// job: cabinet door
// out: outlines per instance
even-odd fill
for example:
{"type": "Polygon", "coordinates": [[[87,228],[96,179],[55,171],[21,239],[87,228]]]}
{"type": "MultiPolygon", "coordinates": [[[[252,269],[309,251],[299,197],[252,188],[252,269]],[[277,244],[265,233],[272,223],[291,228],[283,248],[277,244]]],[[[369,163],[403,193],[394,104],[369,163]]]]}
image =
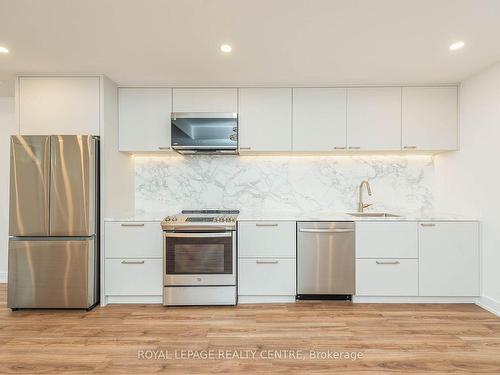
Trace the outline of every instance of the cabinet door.
{"type": "Polygon", "coordinates": [[[404,87],[402,97],[402,141],[403,149],[434,150],[456,150],[458,139],[458,91],[457,87],[404,87]]]}
{"type": "Polygon", "coordinates": [[[419,295],[424,296],[479,296],[479,258],[478,223],[472,222],[444,222],[436,223],[428,222],[419,224],[419,295]]]}
{"type": "Polygon", "coordinates": [[[418,259],[356,259],[356,295],[361,296],[418,296],[418,259]]]}
{"type": "Polygon", "coordinates": [[[347,111],[347,140],[348,148],[354,150],[401,150],[401,88],[348,88],[347,111]]]}
{"type": "Polygon", "coordinates": [[[291,118],[292,98],[291,89],[285,88],[241,88],[239,92],[239,140],[240,150],[261,151],[291,151],[291,137],[292,131],[291,118]]]}
{"type": "Polygon", "coordinates": [[[100,77],[19,77],[19,115],[20,133],[42,135],[54,134],[69,135],[80,134],[99,135],[100,109],[100,77]]]}
{"type": "Polygon", "coordinates": [[[105,258],[161,258],[163,255],[163,239],[161,227],[159,222],[136,222],[128,221],[126,222],[106,222],[105,227],[104,240],[105,258]]]}
{"type": "Polygon", "coordinates": [[[296,291],[296,266],[295,259],[282,259],[278,258],[272,259],[267,258],[261,259],[253,259],[239,258],[239,264],[238,277],[239,281],[238,286],[238,295],[295,295],[296,291]]]}
{"type": "Polygon", "coordinates": [[[238,112],[237,93],[237,89],[235,88],[182,88],[173,90],[173,112],[229,112],[234,113],[238,112]]]}
{"type": "Polygon", "coordinates": [[[240,257],[296,257],[296,222],[285,222],[255,221],[257,222],[239,222],[238,227],[238,241],[239,239],[238,249],[240,257]]]}
{"type": "Polygon", "coordinates": [[[135,296],[150,295],[161,295],[163,291],[163,282],[162,278],[163,272],[163,263],[162,259],[106,259],[104,263],[106,277],[105,280],[105,291],[106,295],[131,295],[135,296]]]}
{"type": "Polygon", "coordinates": [[[329,151],[345,149],[346,145],[346,88],[298,88],[293,90],[293,151],[329,151]]]}
{"type": "Polygon", "coordinates": [[[170,119],[172,110],[172,90],[167,88],[119,88],[119,151],[155,151],[170,150],[171,143],[170,136],[170,119]]]}
{"type": "Polygon", "coordinates": [[[417,223],[413,222],[356,222],[356,258],[418,258],[418,234],[417,223]]]}

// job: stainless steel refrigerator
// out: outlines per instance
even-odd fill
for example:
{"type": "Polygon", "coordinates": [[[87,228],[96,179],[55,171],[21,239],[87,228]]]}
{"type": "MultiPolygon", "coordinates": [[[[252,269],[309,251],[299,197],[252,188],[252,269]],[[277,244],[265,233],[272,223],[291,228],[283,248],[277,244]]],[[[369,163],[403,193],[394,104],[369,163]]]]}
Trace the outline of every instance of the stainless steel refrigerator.
{"type": "Polygon", "coordinates": [[[10,206],[8,265],[8,307],[12,309],[25,308],[80,308],[89,309],[99,303],[99,138],[88,135],[68,135],[34,136],[17,135],[11,137],[10,206]]]}

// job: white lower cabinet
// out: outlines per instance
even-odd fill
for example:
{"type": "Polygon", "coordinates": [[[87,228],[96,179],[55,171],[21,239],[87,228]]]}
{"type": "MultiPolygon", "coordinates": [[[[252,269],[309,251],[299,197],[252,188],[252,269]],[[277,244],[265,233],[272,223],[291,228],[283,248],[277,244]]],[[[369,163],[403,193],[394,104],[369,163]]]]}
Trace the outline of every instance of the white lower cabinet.
{"type": "Polygon", "coordinates": [[[105,258],[161,258],[163,253],[162,242],[162,230],[159,222],[140,222],[125,221],[121,222],[105,222],[105,236],[104,240],[105,254],[105,258]]]}
{"type": "Polygon", "coordinates": [[[161,303],[163,294],[163,250],[162,233],[160,222],[152,221],[106,221],[104,228],[104,299],[103,304],[110,303],[161,303]]]}
{"type": "Polygon", "coordinates": [[[162,279],[162,259],[106,259],[105,264],[106,284],[105,291],[106,295],[119,296],[142,296],[161,295],[163,286],[162,279]]]}
{"type": "Polygon", "coordinates": [[[418,259],[385,259],[356,259],[356,295],[365,296],[418,296],[418,259]]]}
{"type": "Polygon", "coordinates": [[[479,277],[480,273],[479,256],[479,227],[477,222],[425,222],[419,224],[419,295],[424,296],[479,296],[480,286],[479,277]]]}
{"type": "Polygon", "coordinates": [[[239,223],[239,257],[269,257],[269,256],[290,258],[296,256],[296,221],[250,221],[239,223]]]}
{"type": "Polygon", "coordinates": [[[356,222],[356,258],[418,258],[418,227],[416,222],[356,222]]]}
{"type": "Polygon", "coordinates": [[[238,260],[238,289],[239,303],[291,302],[295,300],[296,290],[296,221],[249,221],[239,223],[238,228],[238,260]]]}
{"type": "Polygon", "coordinates": [[[239,276],[238,293],[241,297],[242,295],[257,296],[268,296],[272,295],[277,296],[295,295],[296,285],[296,264],[295,259],[261,258],[255,259],[239,259],[239,276]]]}
{"type": "Polygon", "coordinates": [[[479,222],[443,222],[433,221],[431,222],[356,222],[356,295],[361,297],[365,296],[436,297],[479,297],[480,261],[479,246],[479,222]]]}

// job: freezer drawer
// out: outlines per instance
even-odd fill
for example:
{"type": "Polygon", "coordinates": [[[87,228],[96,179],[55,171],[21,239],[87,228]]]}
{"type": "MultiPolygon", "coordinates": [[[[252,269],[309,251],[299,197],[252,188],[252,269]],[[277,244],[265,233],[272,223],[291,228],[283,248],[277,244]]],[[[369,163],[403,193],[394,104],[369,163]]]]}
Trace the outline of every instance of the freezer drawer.
{"type": "Polygon", "coordinates": [[[11,137],[10,174],[10,206],[9,235],[14,236],[49,236],[49,185],[50,157],[50,136],[26,136],[16,135],[11,137]]]}
{"type": "Polygon", "coordinates": [[[355,293],[355,240],[354,223],[350,222],[298,222],[297,227],[297,235],[298,239],[297,256],[298,285],[297,290],[297,295],[351,295],[355,293]]]}
{"type": "Polygon", "coordinates": [[[98,287],[96,279],[98,279],[98,254],[93,237],[74,239],[61,238],[43,239],[9,239],[8,302],[8,308],[88,308],[98,301],[98,287]]]}

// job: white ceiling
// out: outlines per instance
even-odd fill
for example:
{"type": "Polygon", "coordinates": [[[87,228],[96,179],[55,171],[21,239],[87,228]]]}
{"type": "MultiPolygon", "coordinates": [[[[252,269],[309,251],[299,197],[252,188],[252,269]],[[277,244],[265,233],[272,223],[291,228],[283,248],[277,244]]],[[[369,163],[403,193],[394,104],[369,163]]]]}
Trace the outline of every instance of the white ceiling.
{"type": "Polygon", "coordinates": [[[0,0],[0,44],[11,48],[11,55],[0,55],[0,74],[33,73],[104,73],[120,84],[179,85],[306,85],[410,83],[435,83],[456,82],[500,60],[500,0],[143,0],[0,0]],[[457,40],[463,40],[467,43],[463,50],[451,52],[448,45],[457,40]],[[231,54],[223,55],[218,48],[224,42],[234,46],[231,54]]]}

